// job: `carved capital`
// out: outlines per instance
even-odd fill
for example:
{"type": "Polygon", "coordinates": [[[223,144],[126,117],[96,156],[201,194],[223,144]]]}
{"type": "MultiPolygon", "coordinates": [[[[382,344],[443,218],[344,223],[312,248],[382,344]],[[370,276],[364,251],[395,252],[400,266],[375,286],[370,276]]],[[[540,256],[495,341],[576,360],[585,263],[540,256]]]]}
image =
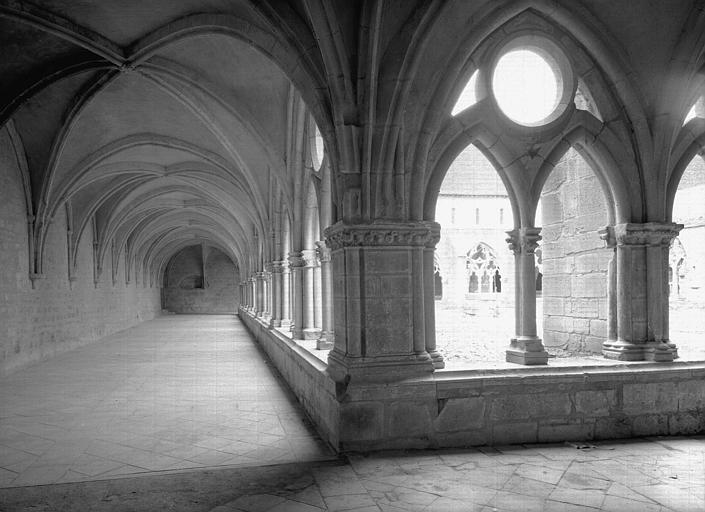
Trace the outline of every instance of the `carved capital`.
{"type": "Polygon", "coordinates": [[[282,273],[283,269],[283,262],[281,261],[272,261],[270,265],[270,272],[274,274],[282,273]]]}
{"type": "Polygon", "coordinates": [[[617,245],[622,246],[663,246],[668,247],[673,239],[676,237],[684,226],[682,224],[670,223],[658,223],[653,222],[649,223],[637,224],[629,223],[619,224],[614,227],[615,237],[617,245]]]}
{"type": "Polygon", "coordinates": [[[325,242],[321,241],[316,242],[317,249],[316,249],[319,261],[322,263],[327,263],[331,261],[331,250],[327,246],[325,242]]]}
{"type": "Polygon", "coordinates": [[[533,254],[538,247],[538,242],[543,238],[540,236],[541,228],[531,227],[526,227],[522,228],[518,228],[507,232],[509,236],[506,240],[509,245],[509,248],[515,255],[520,254],[533,254]]]}
{"type": "Polygon", "coordinates": [[[293,252],[289,254],[288,260],[289,264],[289,267],[294,268],[305,267],[305,261],[300,252],[293,252]]]}
{"type": "Polygon", "coordinates": [[[325,230],[326,244],[333,251],[347,247],[374,246],[417,246],[434,248],[440,239],[440,226],[437,222],[420,221],[418,222],[399,223],[387,222],[377,222],[366,224],[347,225],[339,222],[325,230]]]}
{"type": "Polygon", "coordinates": [[[309,267],[315,267],[319,265],[318,255],[316,250],[305,250],[301,252],[304,262],[304,266],[309,267]]]}

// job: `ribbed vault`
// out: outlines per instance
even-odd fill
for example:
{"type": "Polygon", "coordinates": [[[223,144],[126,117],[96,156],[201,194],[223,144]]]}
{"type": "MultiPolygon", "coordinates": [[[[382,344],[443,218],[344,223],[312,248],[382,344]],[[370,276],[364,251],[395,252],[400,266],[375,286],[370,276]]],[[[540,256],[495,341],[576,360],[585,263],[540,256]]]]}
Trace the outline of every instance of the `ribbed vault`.
{"type": "Polygon", "coordinates": [[[31,244],[30,266],[33,277],[42,277],[45,246],[50,226],[57,215],[67,215],[70,276],[74,274],[81,237],[90,237],[93,246],[96,281],[111,265],[115,276],[117,258],[124,254],[125,261],[146,281],[154,284],[171,256],[185,246],[200,240],[219,248],[245,269],[267,234],[272,195],[289,208],[293,208],[293,192],[286,168],[288,107],[294,87],[315,74],[312,64],[297,64],[309,72],[293,71],[286,67],[307,58],[292,57],[298,49],[276,41],[263,13],[248,2],[211,2],[207,9],[217,14],[203,14],[204,3],[163,1],[149,2],[149,8],[138,2],[79,4],[49,1],[37,5],[14,2],[0,2],[0,47],[22,51],[5,51],[0,74],[11,79],[1,85],[0,124],[10,122],[15,141],[25,152],[31,244]]]}

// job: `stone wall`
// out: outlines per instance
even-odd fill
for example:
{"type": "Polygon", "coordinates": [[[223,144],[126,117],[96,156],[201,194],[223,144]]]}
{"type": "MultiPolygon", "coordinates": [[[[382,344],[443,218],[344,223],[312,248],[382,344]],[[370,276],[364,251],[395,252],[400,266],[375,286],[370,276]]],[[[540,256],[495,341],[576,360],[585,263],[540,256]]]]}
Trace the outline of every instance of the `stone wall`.
{"type": "Polygon", "coordinates": [[[0,277],[0,376],[29,364],[95,341],[105,336],[155,317],[160,311],[159,289],[146,287],[141,283],[125,284],[124,256],[119,257],[118,281],[113,285],[110,272],[105,272],[98,285],[94,285],[92,244],[87,235],[81,238],[78,250],[76,280],[69,283],[66,220],[63,214],[57,215],[49,229],[44,267],[45,279],[37,280],[35,290],[29,278],[28,236],[26,210],[18,165],[7,131],[3,128],[0,132],[0,257],[3,267],[0,277]]]}
{"type": "Polygon", "coordinates": [[[588,164],[575,150],[571,149],[557,165],[545,183],[541,198],[541,213],[536,217],[542,228],[541,235],[543,239],[541,245],[543,281],[543,341],[548,351],[561,354],[601,353],[602,343],[607,339],[608,302],[607,297],[607,267],[612,254],[597,232],[608,224],[607,209],[603,192],[596,176],[588,164]]]}
{"type": "Polygon", "coordinates": [[[235,314],[239,305],[239,290],[238,285],[240,281],[238,269],[226,254],[214,247],[205,247],[205,276],[203,275],[202,256],[202,250],[200,245],[186,247],[174,256],[167,267],[166,273],[165,286],[162,290],[164,308],[174,313],[196,313],[235,314]]]}
{"type": "Polygon", "coordinates": [[[673,363],[662,365],[635,363],[609,367],[601,366],[572,368],[524,367],[510,370],[466,371],[437,371],[426,376],[394,382],[365,382],[335,383],[328,375],[325,364],[277,330],[271,328],[242,309],[239,316],[264,349],[315,423],[322,437],[339,451],[360,451],[403,448],[430,448],[527,443],[601,440],[653,435],[687,435],[705,432],[705,363],[673,363]]]}
{"type": "Polygon", "coordinates": [[[241,309],[239,313],[240,318],[267,354],[294,393],[306,412],[312,419],[322,438],[334,448],[338,447],[338,431],[339,421],[337,403],[335,399],[335,385],[326,372],[327,365],[277,330],[270,328],[259,319],[241,309]]]}

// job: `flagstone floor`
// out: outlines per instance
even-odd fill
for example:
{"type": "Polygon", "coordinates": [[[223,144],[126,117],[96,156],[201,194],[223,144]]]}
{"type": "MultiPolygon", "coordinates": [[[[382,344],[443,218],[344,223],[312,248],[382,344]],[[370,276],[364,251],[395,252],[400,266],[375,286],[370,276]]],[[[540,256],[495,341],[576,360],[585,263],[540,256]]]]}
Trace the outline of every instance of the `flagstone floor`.
{"type": "Polygon", "coordinates": [[[130,512],[307,512],[334,511],[377,512],[544,512],[602,511],[625,512],[702,512],[705,508],[705,437],[641,439],[607,443],[543,445],[354,455],[338,460],[162,473],[143,476],[75,483],[0,489],[0,510],[16,512],[59,511],[130,512]]]}
{"type": "Polygon", "coordinates": [[[0,381],[0,512],[74,511],[279,512],[354,511],[361,512],[547,511],[684,512],[705,511],[705,436],[652,438],[605,442],[359,454],[336,458],[318,438],[288,390],[235,316],[166,316],[25,369],[0,381]]]}
{"type": "Polygon", "coordinates": [[[0,379],[0,487],[72,482],[157,471],[248,464],[265,464],[326,459],[333,455],[311,429],[296,401],[263,356],[238,318],[231,315],[166,315],[109,337],[98,343],[63,354],[0,379]]]}

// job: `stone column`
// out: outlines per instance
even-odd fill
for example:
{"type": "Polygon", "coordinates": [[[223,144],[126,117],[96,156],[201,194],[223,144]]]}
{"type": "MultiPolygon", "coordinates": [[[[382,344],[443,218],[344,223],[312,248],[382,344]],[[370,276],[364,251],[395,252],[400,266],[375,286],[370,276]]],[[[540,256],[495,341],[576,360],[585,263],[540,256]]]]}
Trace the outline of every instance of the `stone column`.
{"type": "Polygon", "coordinates": [[[291,317],[291,331],[293,339],[304,339],[303,307],[303,268],[305,264],[300,252],[293,252],[289,254],[289,265],[291,269],[291,306],[292,310],[291,317]]]}
{"type": "Polygon", "coordinates": [[[304,339],[309,340],[317,340],[320,336],[321,330],[316,326],[315,317],[315,269],[317,266],[317,258],[315,250],[305,250],[301,252],[304,262],[304,266],[302,270],[302,285],[303,299],[302,303],[303,323],[303,331],[304,339]]]}
{"type": "Polygon", "coordinates": [[[256,281],[253,274],[248,281],[249,302],[249,306],[248,310],[254,314],[256,307],[256,281]]]}
{"type": "Polygon", "coordinates": [[[264,312],[263,317],[268,323],[271,319],[272,313],[272,285],[271,262],[265,264],[265,271],[263,276],[264,292],[264,312]]]}
{"type": "Polygon", "coordinates": [[[443,369],[445,365],[442,355],[438,352],[436,344],[435,311],[434,272],[434,260],[435,244],[423,248],[423,281],[425,328],[425,340],[426,350],[433,360],[434,369],[443,369]]]}
{"type": "Polygon", "coordinates": [[[282,261],[273,261],[271,265],[272,298],[272,317],[270,323],[270,327],[276,328],[281,326],[282,298],[282,261]]]}
{"type": "Polygon", "coordinates": [[[612,251],[612,255],[609,261],[607,270],[608,320],[608,340],[616,341],[618,337],[617,332],[617,282],[616,261],[617,257],[616,252],[616,241],[614,231],[614,227],[608,226],[599,231],[600,238],[605,241],[607,247],[612,251]]]}
{"type": "Polygon", "coordinates": [[[318,241],[317,244],[318,259],[320,263],[322,304],[322,329],[320,337],[317,343],[317,349],[332,349],[334,341],[333,318],[333,300],[332,285],[331,262],[331,252],[324,242],[318,241]]]}
{"type": "Polygon", "coordinates": [[[506,352],[506,361],[526,365],[542,365],[548,363],[548,354],[543,346],[542,341],[537,335],[536,322],[536,296],[535,251],[541,238],[539,234],[541,230],[535,227],[526,227],[508,231],[507,242],[515,257],[515,315],[516,337],[511,339],[510,347],[506,352]]]}
{"type": "Polygon", "coordinates": [[[352,381],[390,381],[426,375],[434,370],[433,362],[426,350],[424,306],[423,248],[435,246],[440,236],[440,226],[434,222],[419,221],[404,223],[380,222],[353,225],[338,223],[326,229],[326,241],[332,255],[333,301],[335,344],[329,355],[329,375],[341,385],[347,385],[352,381]]]}
{"type": "Polygon", "coordinates": [[[292,323],[291,320],[291,289],[290,285],[291,279],[291,274],[288,261],[281,261],[281,319],[280,326],[286,328],[290,328],[292,323]]]}
{"type": "Polygon", "coordinates": [[[678,356],[675,344],[670,343],[668,330],[669,300],[668,280],[669,248],[671,240],[678,235],[684,225],[672,223],[650,223],[638,224],[627,223],[614,226],[614,236],[616,243],[616,299],[617,319],[616,323],[617,339],[610,339],[603,344],[603,354],[606,358],[631,361],[643,360],[654,361],[672,361],[678,356]]]}
{"type": "Polygon", "coordinates": [[[256,282],[256,307],[255,312],[256,316],[261,317],[264,315],[265,311],[265,285],[264,287],[265,279],[264,272],[258,272],[255,274],[256,282]]]}

